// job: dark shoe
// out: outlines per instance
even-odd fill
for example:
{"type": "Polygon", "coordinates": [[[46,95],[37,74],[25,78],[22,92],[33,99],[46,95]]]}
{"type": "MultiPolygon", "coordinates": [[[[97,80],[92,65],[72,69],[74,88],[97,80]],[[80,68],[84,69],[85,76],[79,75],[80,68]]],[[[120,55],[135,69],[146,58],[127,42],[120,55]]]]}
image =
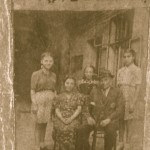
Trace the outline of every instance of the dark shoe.
{"type": "Polygon", "coordinates": [[[42,148],[39,149],[41,150],[50,150],[46,147],[42,148]]]}
{"type": "Polygon", "coordinates": [[[119,143],[118,144],[118,145],[116,149],[117,150],[123,150],[124,148],[124,144],[125,143],[121,142],[119,143]]]}

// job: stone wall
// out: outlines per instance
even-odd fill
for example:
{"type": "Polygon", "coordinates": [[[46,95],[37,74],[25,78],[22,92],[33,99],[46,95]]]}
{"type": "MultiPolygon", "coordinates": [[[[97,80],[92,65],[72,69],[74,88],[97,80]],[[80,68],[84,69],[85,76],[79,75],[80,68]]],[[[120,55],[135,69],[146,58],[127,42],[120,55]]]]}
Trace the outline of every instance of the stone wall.
{"type": "Polygon", "coordinates": [[[9,150],[13,149],[14,150],[15,138],[15,128],[14,130],[15,124],[14,103],[13,83],[13,40],[12,35],[13,31],[12,30],[12,26],[11,9],[11,1],[4,0],[6,1],[0,1],[0,149],[3,150],[9,150]]]}

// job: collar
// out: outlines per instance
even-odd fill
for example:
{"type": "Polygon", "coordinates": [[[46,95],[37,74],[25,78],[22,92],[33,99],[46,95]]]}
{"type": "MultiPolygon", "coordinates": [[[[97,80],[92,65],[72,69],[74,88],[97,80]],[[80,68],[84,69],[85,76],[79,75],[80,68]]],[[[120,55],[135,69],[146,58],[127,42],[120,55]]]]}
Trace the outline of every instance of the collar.
{"type": "Polygon", "coordinates": [[[125,67],[126,69],[130,69],[135,67],[135,64],[133,62],[132,64],[127,67],[126,65],[125,67]]]}
{"type": "Polygon", "coordinates": [[[50,75],[51,73],[51,71],[46,72],[43,67],[42,69],[41,67],[41,72],[45,75],[50,75]]]}
{"type": "Polygon", "coordinates": [[[108,88],[104,91],[103,89],[102,92],[107,98],[107,96],[109,92],[111,87],[108,88]]]}

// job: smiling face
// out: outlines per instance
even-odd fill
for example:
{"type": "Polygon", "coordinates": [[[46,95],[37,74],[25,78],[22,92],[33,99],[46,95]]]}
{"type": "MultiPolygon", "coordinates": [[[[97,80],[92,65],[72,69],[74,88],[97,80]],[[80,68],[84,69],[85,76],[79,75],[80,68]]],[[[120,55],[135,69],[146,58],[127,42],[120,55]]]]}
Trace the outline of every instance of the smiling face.
{"type": "Polygon", "coordinates": [[[75,80],[70,78],[68,78],[65,82],[65,88],[67,92],[70,92],[74,90],[75,86],[75,80]]]}
{"type": "Polygon", "coordinates": [[[134,61],[134,59],[135,59],[131,53],[124,53],[124,62],[125,66],[127,66],[131,65],[134,61]]]}
{"type": "Polygon", "coordinates": [[[110,87],[111,87],[112,83],[112,78],[110,77],[103,77],[100,82],[100,84],[103,90],[105,90],[110,87]]]}
{"type": "Polygon", "coordinates": [[[45,69],[49,70],[49,68],[50,70],[54,62],[53,58],[50,56],[45,56],[41,61],[41,63],[45,69]]]}
{"type": "Polygon", "coordinates": [[[94,72],[93,68],[91,67],[87,67],[84,72],[85,78],[91,80],[93,76],[94,72]]]}

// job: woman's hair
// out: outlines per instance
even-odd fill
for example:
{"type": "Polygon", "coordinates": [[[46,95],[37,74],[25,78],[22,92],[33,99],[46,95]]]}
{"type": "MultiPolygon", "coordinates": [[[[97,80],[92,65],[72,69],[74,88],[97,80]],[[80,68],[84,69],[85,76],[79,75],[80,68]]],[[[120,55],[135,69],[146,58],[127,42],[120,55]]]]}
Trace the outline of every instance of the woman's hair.
{"type": "Polygon", "coordinates": [[[135,65],[136,63],[136,52],[132,49],[128,49],[124,51],[124,55],[126,53],[130,53],[134,59],[134,61],[133,61],[135,65]]]}
{"type": "Polygon", "coordinates": [[[71,75],[69,75],[65,77],[64,80],[64,84],[66,81],[66,80],[70,79],[74,80],[74,81],[76,85],[76,79],[71,75]]]}
{"type": "Polygon", "coordinates": [[[93,79],[97,78],[96,77],[96,70],[94,66],[92,65],[88,65],[90,66],[86,66],[83,71],[84,75],[83,73],[83,79],[86,79],[85,72],[87,68],[92,68],[93,72],[92,80],[93,79]]]}
{"type": "Polygon", "coordinates": [[[52,58],[53,58],[53,55],[49,52],[45,52],[41,54],[41,61],[44,57],[49,56],[52,58]]]}
{"type": "Polygon", "coordinates": [[[126,49],[124,53],[130,53],[135,59],[136,55],[136,52],[132,49],[127,49],[127,51],[126,49]]]}
{"type": "Polygon", "coordinates": [[[65,84],[66,80],[70,79],[74,80],[75,86],[76,88],[76,80],[72,75],[68,75],[66,76],[65,76],[61,82],[61,86],[60,93],[64,92],[65,90],[65,84]]]}

